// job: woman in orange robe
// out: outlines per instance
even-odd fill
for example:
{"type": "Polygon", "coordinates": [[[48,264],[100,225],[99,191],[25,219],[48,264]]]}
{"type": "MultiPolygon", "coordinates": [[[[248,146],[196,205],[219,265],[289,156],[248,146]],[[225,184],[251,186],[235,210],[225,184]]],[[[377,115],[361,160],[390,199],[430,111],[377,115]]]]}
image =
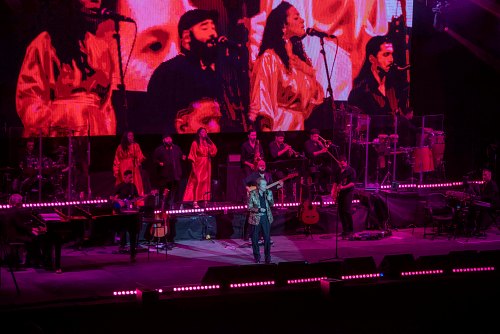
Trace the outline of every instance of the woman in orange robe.
{"type": "Polygon", "coordinates": [[[67,0],[69,1],[59,1],[56,7],[52,8],[52,18],[47,25],[47,29],[38,35],[28,46],[18,78],[16,96],[16,109],[24,127],[24,136],[61,136],[72,134],[77,136],[96,135],[116,135],[116,120],[111,98],[113,76],[116,71],[113,55],[107,40],[97,32],[98,24],[82,12],[101,7],[101,1],[67,0]]]}
{"type": "Polygon", "coordinates": [[[123,134],[121,142],[116,151],[113,166],[113,172],[116,179],[116,186],[125,180],[123,180],[123,175],[126,170],[131,170],[133,174],[133,182],[137,188],[139,196],[144,196],[144,191],[141,173],[141,164],[145,159],[139,144],[134,141],[134,134],[132,131],[128,131],[123,134]]]}
{"type": "Polygon", "coordinates": [[[305,120],[309,118],[314,108],[322,103],[324,98],[323,88],[316,78],[316,72],[304,50],[300,38],[305,35],[304,22],[296,8],[283,0],[270,14],[267,19],[260,48],[259,54],[253,66],[250,85],[251,89],[250,98],[249,120],[254,121],[260,119],[259,127],[263,131],[293,131],[304,130],[305,120]]]}
{"type": "Polygon", "coordinates": [[[198,201],[208,201],[211,195],[211,158],[215,156],[217,152],[217,148],[207,135],[206,129],[202,127],[197,130],[197,137],[192,143],[188,157],[188,159],[192,164],[192,169],[188,179],[183,201],[188,202],[193,201],[193,208],[199,208],[198,201]]]}

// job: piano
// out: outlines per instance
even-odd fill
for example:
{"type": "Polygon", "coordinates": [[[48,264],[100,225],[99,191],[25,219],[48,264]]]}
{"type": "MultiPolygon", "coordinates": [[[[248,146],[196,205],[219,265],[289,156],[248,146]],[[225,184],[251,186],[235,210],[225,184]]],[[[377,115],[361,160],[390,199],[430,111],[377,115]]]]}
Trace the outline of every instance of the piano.
{"type": "Polygon", "coordinates": [[[76,241],[83,240],[87,218],[83,216],[68,216],[55,208],[54,212],[47,212],[33,213],[33,219],[35,223],[35,234],[43,234],[42,251],[46,263],[52,263],[56,271],[61,271],[61,253],[62,245],[71,241],[76,241]],[[52,253],[54,256],[52,259],[52,253]]]}
{"type": "Polygon", "coordinates": [[[492,207],[491,203],[483,201],[481,201],[479,196],[465,192],[461,191],[456,191],[450,190],[445,192],[445,194],[448,199],[459,202],[466,206],[473,206],[486,208],[490,208],[492,207]]]}
{"type": "Polygon", "coordinates": [[[50,212],[33,213],[33,217],[44,236],[44,253],[49,255],[54,254],[54,266],[56,271],[61,271],[61,254],[62,244],[74,241],[80,242],[86,239],[90,239],[95,242],[99,237],[99,233],[103,234],[108,231],[118,232],[124,229],[129,233],[130,239],[130,252],[131,262],[135,261],[137,241],[137,237],[141,220],[141,213],[137,210],[125,211],[127,212],[114,213],[111,207],[105,208],[93,209],[77,206],[70,208],[73,214],[68,215],[57,209],[50,212]]]}

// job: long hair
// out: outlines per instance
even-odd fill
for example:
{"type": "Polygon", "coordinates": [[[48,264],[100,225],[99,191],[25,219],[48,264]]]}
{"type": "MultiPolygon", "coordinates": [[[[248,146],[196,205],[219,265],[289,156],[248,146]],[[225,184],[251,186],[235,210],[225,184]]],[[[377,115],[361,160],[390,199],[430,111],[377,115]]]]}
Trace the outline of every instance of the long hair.
{"type": "Polygon", "coordinates": [[[202,143],[201,142],[201,137],[200,135],[202,130],[205,130],[206,132],[206,128],[202,127],[201,127],[197,130],[196,134],[196,138],[195,139],[198,144],[202,143]]]}
{"type": "Polygon", "coordinates": [[[353,81],[353,88],[359,85],[361,81],[365,79],[371,72],[371,63],[369,59],[370,55],[376,57],[379,51],[382,44],[387,43],[391,43],[387,36],[382,36],[378,35],[371,38],[367,43],[365,47],[365,59],[361,69],[356,77],[353,81]]]}
{"type": "MultiPolygon", "coordinates": [[[[45,24],[45,30],[49,33],[53,47],[55,48],[56,54],[61,63],[72,65],[74,60],[77,67],[82,73],[84,80],[89,75],[95,72],[90,66],[87,59],[87,55],[80,50],[80,43],[84,43],[85,36],[88,31],[95,34],[97,27],[97,22],[91,22],[85,17],[83,4],[78,0],[59,0],[57,1],[47,1],[44,10],[47,17],[45,24]]],[[[56,79],[59,73],[55,73],[56,79]]]]}
{"type": "Polygon", "coordinates": [[[128,134],[132,132],[133,131],[125,131],[122,136],[120,145],[124,151],[128,151],[130,144],[129,140],[128,139],[128,134]]]}
{"type": "MultiPolygon", "coordinates": [[[[287,69],[289,69],[289,57],[286,51],[283,30],[286,23],[287,15],[287,11],[293,6],[289,3],[283,0],[277,7],[272,10],[267,18],[261,43],[258,56],[261,56],[266,50],[271,49],[277,54],[287,69]]],[[[309,62],[302,46],[302,42],[300,39],[296,39],[293,44],[292,50],[302,61],[309,62]]]]}

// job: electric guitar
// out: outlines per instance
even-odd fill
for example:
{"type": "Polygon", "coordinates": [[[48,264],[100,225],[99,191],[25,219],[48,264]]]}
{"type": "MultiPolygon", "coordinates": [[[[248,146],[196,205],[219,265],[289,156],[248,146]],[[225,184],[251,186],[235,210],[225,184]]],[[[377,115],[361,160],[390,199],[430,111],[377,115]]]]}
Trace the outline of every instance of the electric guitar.
{"type": "Polygon", "coordinates": [[[337,204],[340,191],[340,184],[334,184],[333,188],[332,186],[331,196],[335,203],[337,204]]]}
{"type": "MultiPolygon", "coordinates": [[[[292,173],[281,179],[266,186],[266,189],[269,189],[287,180],[295,177],[298,176],[298,173],[292,173]]],[[[250,186],[248,191],[247,193],[256,189],[258,188],[255,186],[250,186]]]]}

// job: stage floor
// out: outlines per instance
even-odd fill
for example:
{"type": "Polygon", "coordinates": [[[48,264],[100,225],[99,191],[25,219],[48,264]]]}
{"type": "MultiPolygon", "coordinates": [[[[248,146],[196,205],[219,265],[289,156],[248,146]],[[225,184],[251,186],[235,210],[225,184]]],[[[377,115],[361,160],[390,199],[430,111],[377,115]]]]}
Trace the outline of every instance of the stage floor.
{"type": "MultiPolygon", "coordinates": [[[[242,265],[253,264],[253,258],[250,244],[244,239],[230,239],[188,240],[177,241],[166,256],[164,251],[151,247],[148,258],[147,245],[143,243],[135,263],[131,262],[128,254],[119,254],[117,245],[100,246],[77,249],[70,244],[65,245],[62,252],[62,273],[59,274],[39,268],[24,268],[14,272],[21,294],[17,295],[14,283],[7,267],[1,267],[0,310],[30,307],[40,307],[54,305],[113,300],[113,291],[126,290],[133,290],[137,288],[156,289],[191,284],[200,284],[208,268],[214,266],[242,265]]],[[[392,234],[379,240],[364,240],[350,241],[335,237],[335,234],[301,234],[272,236],[272,259],[273,263],[300,261],[311,263],[349,258],[372,256],[378,265],[386,255],[403,254],[412,254],[415,258],[427,255],[445,255],[452,251],[477,250],[500,250],[500,232],[497,226],[493,226],[488,229],[485,238],[471,238],[459,237],[455,239],[442,236],[432,239],[423,237],[423,227],[390,230],[392,234]]]]}

